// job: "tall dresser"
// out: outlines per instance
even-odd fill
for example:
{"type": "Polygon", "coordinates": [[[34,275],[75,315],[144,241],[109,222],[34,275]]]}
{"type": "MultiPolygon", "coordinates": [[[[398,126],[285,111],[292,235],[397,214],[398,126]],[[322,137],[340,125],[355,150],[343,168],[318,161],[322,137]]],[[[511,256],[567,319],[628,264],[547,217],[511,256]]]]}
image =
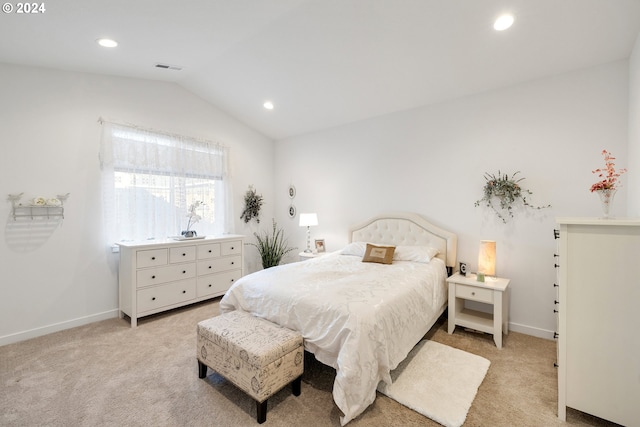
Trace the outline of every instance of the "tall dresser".
{"type": "Polygon", "coordinates": [[[243,235],[226,235],[223,237],[182,240],[171,240],[130,243],[120,243],[119,286],[119,313],[121,318],[126,314],[131,318],[131,327],[136,327],[138,318],[223,295],[233,283],[243,275],[243,235]]]}
{"type": "Polygon", "coordinates": [[[566,421],[566,408],[570,407],[628,427],[640,426],[640,220],[573,218],[557,218],[560,229],[559,251],[558,362],[558,417],[566,421]]]}

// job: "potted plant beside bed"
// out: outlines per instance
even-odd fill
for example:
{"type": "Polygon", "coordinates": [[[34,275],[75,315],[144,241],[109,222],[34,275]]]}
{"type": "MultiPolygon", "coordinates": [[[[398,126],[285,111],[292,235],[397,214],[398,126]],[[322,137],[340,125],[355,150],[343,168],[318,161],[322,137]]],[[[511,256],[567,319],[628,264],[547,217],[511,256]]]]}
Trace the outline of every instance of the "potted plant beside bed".
{"type": "Polygon", "coordinates": [[[260,254],[263,268],[265,269],[279,265],[284,255],[296,249],[288,247],[288,241],[284,236],[284,231],[282,228],[278,228],[276,221],[272,219],[272,229],[270,234],[266,231],[260,234],[254,233],[258,243],[248,243],[248,244],[256,247],[260,254]]]}

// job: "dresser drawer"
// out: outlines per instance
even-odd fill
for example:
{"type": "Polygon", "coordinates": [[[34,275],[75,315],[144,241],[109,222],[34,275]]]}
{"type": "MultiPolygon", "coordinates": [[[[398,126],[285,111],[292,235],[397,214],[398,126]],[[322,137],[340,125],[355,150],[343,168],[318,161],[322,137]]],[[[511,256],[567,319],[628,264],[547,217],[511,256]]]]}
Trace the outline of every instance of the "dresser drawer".
{"type": "Polygon", "coordinates": [[[241,269],[242,258],[239,254],[238,256],[233,256],[202,261],[198,261],[198,275],[202,275],[230,270],[235,269],[241,269]]]}
{"type": "Polygon", "coordinates": [[[136,266],[139,268],[143,268],[164,265],[166,265],[168,258],[167,253],[167,249],[163,248],[164,249],[143,250],[137,251],[136,256],[136,266]]]}
{"type": "Polygon", "coordinates": [[[179,280],[191,278],[196,276],[196,263],[186,263],[188,264],[173,265],[165,267],[153,268],[139,270],[136,272],[137,276],[137,288],[158,284],[179,280]]]}
{"type": "Polygon", "coordinates": [[[137,290],[137,311],[141,313],[180,303],[194,299],[196,294],[196,278],[189,280],[171,283],[159,286],[155,286],[143,289],[137,290]]]}
{"type": "Polygon", "coordinates": [[[212,258],[220,256],[221,252],[221,248],[220,243],[210,243],[208,244],[199,245],[197,251],[197,255],[198,259],[203,259],[212,258]]]}
{"type": "Polygon", "coordinates": [[[457,284],[456,287],[456,297],[463,298],[469,300],[477,301],[487,303],[493,303],[493,290],[489,289],[457,284]]]}
{"type": "Polygon", "coordinates": [[[223,256],[232,255],[237,255],[241,254],[242,248],[242,243],[239,239],[238,241],[234,241],[222,242],[221,245],[221,253],[223,256]]]}
{"type": "Polygon", "coordinates": [[[196,260],[196,246],[185,246],[183,247],[169,248],[169,263],[178,263],[192,261],[196,260]]]}
{"type": "Polygon", "coordinates": [[[235,281],[241,277],[241,270],[233,270],[227,272],[202,276],[197,279],[197,296],[201,297],[209,295],[225,293],[235,281]]]}

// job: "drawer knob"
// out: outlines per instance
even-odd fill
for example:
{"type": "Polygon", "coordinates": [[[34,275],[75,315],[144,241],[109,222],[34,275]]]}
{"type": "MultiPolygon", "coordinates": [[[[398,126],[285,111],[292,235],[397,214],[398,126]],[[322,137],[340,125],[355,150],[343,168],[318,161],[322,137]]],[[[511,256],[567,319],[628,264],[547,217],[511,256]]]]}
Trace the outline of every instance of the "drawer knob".
{"type": "Polygon", "coordinates": [[[234,250],[234,247],[232,245],[231,250],[234,250]]]}
{"type": "Polygon", "coordinates": [[[234,282],[234,279],[233,278],[229,281],[234,282]]]}
{"type": "Polygon", "coordinates": [[[470,293],[473,295],[471,296],[475,296],[475,292],[470,293]]]}
{"type": "Polygon", "coordinates": [[[186,256],[186,253],[183,253],[182,256],[186,256]]]}
{"type": "Polygon", "coordinates": [[[208,284],[208,287],[212,287],[212,284],[208,284]]]}
{"type": "Polygon", "coordinates": [[[212,253],[212,250],[208,250],[209,253],[212,253]]]}
{"type": "Polygon", "coordinates": [[[213,267],[211,265],[207,268],[211,269],[213,267]]]}
{"type": "Polygon", "coordinates": [[[150,278],[154,279],[157,277],[154,275],[150,278]]]}
{"type": "Polygon", "coordinates": [[[185,294],[186,292],[186,290],[183,290],[182,293],[185,294]]]}
{"type": "Polygon", "coordinates": [[[155,255],[154,257],[151,257],[151,260],[155,260],[156,259],[155,255]]]}
{"type": "Polygon", "coordinates": [[[157,299],[154,297],[152,297],[152,301],[155,301],[157,299]]]}
{"type": "Polygon", "coordinates": [[[182,273],[185,274],[186,272],[187,271],[183,270],[182,273]]]}
{"type": "Polygon", "coordinates": [[[231,265],[234,265],[234,262],[232,260],[231,265]]]}

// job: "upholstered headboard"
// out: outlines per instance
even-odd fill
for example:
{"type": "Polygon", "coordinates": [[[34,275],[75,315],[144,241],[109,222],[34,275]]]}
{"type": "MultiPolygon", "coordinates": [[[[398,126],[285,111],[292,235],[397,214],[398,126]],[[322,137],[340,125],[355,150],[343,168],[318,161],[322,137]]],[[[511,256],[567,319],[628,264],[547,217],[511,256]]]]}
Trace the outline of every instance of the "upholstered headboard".
{"type": "Polygon", "coordinates": [[[350,228],[350,242],[367,242],[379,244],[417,246],[431,246],[439,249],[438,258],[442,259],[448,267],[456,267],[457,235],[433,225],[420,215],[413,213],[394,213],[376,216],[350,228]]]}

